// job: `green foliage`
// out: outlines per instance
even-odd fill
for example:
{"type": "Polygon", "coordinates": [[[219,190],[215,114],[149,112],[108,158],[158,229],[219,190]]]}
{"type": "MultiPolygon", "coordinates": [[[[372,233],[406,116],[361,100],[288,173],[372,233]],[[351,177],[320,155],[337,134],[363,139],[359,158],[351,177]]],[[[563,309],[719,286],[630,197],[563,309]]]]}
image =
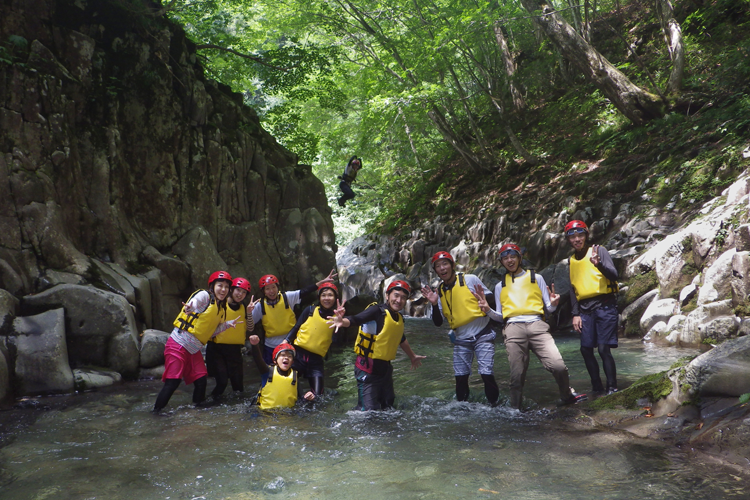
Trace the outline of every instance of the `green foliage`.
{"type": "Polygon", "coordinates": [[[739,398],[739,404],[745,404],[749,402],[750,400],[750,393],[744,393],[746,394],[742,394],[739,398]]]}

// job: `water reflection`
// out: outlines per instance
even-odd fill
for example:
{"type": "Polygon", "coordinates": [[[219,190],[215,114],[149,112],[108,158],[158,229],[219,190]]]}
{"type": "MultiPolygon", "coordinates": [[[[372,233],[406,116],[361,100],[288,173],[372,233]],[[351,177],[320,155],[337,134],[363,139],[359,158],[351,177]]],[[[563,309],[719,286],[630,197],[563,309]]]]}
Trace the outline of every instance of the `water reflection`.
{"type": "MultiPolygon", "coordinates": [[[[351,411],[356,401],[356,386],[352,373],[353,356],[349,349],[337,351],[327,363],[329,393],[322,401],[285,411],[265,413],[246,405],[251,394],[230,396],[225,405],[196,411],[190,404],[191,389],[182,386],[171,400],[167,417],[155,417],[149,413],[161,382],[130,383],[109,390],[63,398],[45,398],[50,410],[10,410],[1,415],[0,496],[5,499],[92,498],[135,500],[160,499],[370,498],[627,499],[637,498],[686,499],[745,498],[733,476],[719,470],[696,466],[679,450],[654,441],[636,439],[628,434],[570,425],[562,418],[553,418],[556,388],[553,378],[532,358],[525,390],[531,410],[523,413],[503,407],[492,409],[478,402],[455,403],[450,347],[444,334],[436,332],[428,322],[415,320],[408,323],[410,342],[417,353],[429,355],[422,368],[411,372],[406,357],[394,361],[397,409],[386,412],[366,413],[351,411]]],[[[615,353],[623,387],[646,372],[660,371],[688,352],[677,349],[646,349],[638,342],[625,342],[615,353]]],[[[575,387],[587,391],[588,377],[579,354],[577,337],[557,339],[575,387]]],[[[502,389],[507,396],[507,361],[502,346],[497,346],[496,371],[502,389]]],[[[474,374],[472,400],[483,400],[481,378],[474,374]]],[[[257,375],[249,362],[247,387],[257,387],[257,375]]]]}

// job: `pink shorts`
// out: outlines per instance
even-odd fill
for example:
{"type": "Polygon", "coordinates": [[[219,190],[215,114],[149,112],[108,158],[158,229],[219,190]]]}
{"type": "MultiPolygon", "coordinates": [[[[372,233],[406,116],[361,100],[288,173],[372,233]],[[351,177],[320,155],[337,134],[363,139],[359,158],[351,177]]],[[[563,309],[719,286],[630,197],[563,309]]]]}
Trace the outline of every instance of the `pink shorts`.
{"type": "Polygon", "coordinates": [[[186,384],[190,384],[202,377],[207,375],[207,369],[200,350],[191,356],[186,350],[170,337],[167,342],[165,348],[165,368],[162,381],[169,379],[183,379],[186,384]]]}

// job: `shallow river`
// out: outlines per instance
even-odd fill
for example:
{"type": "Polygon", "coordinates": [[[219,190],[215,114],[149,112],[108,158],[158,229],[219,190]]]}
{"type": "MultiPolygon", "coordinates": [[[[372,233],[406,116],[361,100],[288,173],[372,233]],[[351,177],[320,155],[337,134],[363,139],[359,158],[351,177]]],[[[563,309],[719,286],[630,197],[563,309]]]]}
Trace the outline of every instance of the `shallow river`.
{"type": "MultiPolygon", "coordinates": [[[[492,409],[485,405],[480,378],[473,374],[471,403],[455,403],[450,347],[445,330],[437,331],[428,320],[407,320],[407,334],[415,352],[429,356],[420,369],[412,372],[403,353],[394,361],[397,410],[385,412],[355,412],[356,390],[352,372],[352,350],[338,348],[327,362],[327,394],[323,401],[291,411],[264,413],[246,404],[257,386],[258,374],[250,358],[246,358],[246,395],[230,395],[223,406],[195,410],[190,403],[191,387],[181,386],[168,405],[167,416],[152,416],[149,411],[162,384],[158,381],[135,382],[82,395],[37,399],[35,408],[0,411],[0,497],[4,499],[268,499],[436,499],[461,498],[522,499],[688,499],[748,498],[736,478],[727,471],[692,462],[686,453],[668,445],[615,432],[573,430],[560,419],[554,419],[556,388],[552,378],[532,356],[525,393],[528,411],[522,413],[501,407],[492,409]]],[[[697,351],[672,348],[650,348],[636,341],[624,341],[615,353],[622,388],[644,374],[663,370],[679,358],[697,351]]],[[[556,337],[576,389],[585,392],[589,385],[575,336],[556,337]]],[[[497,345],[495,370],[503,395],[507,396],[507,361],[503,345],[497,345]]]]}

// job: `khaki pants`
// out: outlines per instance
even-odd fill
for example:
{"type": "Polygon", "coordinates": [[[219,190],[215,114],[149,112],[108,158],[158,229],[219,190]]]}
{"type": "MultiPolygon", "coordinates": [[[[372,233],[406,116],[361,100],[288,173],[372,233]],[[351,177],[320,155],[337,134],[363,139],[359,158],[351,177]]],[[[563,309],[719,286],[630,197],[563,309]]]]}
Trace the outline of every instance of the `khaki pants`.
{"type": "Polygon", "coordinates": [[[523,388],[529,363],[529,351],[533,352],[538,358],[546,370],[552,373],[558,385],[561,399],[565,400],[569,398],[571,394],[568,370],[554,341],[549,331],[549,325],[545,322],[540,320],[529,323],[507,323],[503,331],[507,354],[510,366],[510,403],[513,408],[521,408],[523,388]]]}

